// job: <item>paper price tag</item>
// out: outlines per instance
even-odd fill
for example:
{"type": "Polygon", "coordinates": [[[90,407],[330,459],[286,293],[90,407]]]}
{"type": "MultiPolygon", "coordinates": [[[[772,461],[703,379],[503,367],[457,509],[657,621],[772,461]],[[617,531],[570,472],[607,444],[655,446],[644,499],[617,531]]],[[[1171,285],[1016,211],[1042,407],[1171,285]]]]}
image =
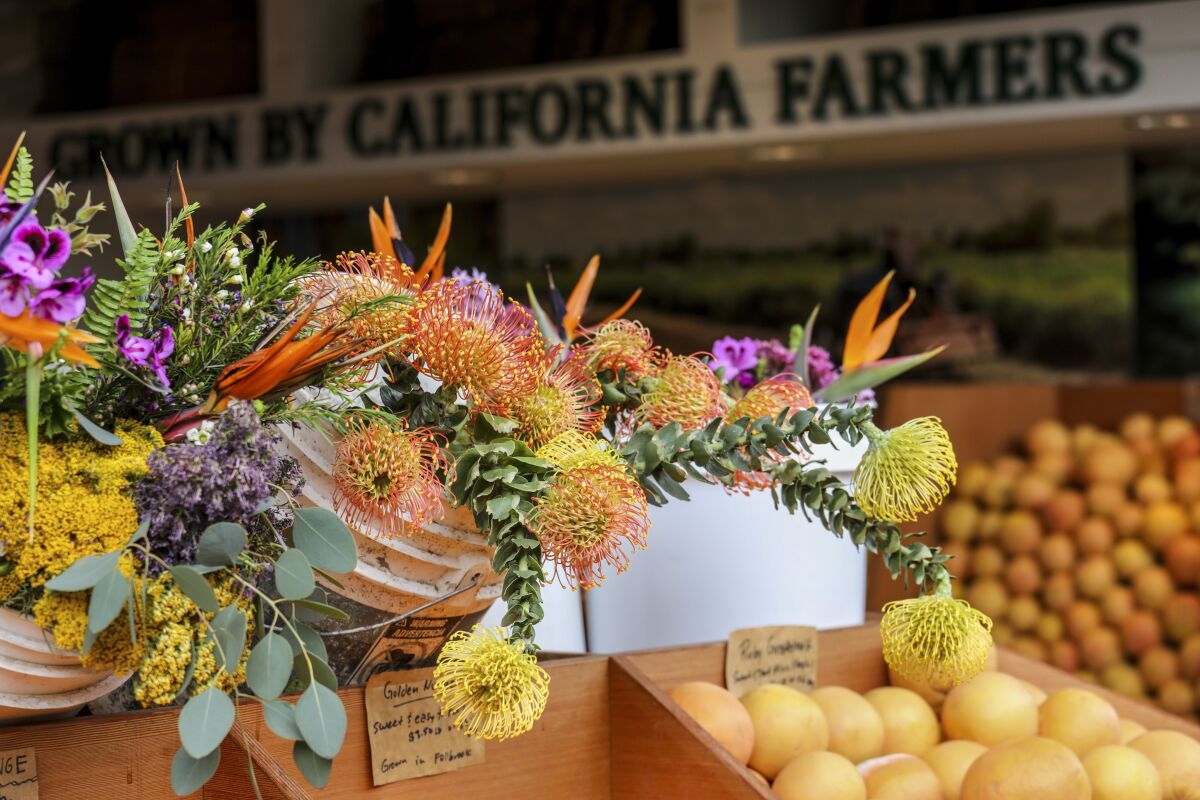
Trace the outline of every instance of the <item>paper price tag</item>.
{"type": "Polygon", "coordinates": [[[14,750],[0,751],[0,800],[38,800],[39,795],[37,762],[34,747],[14,750]]]}
{"type": "Polygon", "coordinates": [[[807,626],[775,626],[741,629],[732,632],[728,643],[725,673],[727,690],[739,697],[759,685],[770,683],[780,684],[806,692],[815,687],[817,668],[817,630],[807,626]]]}
{"type": "Polygon", "coordinates": [[[368,681],[365,691],[365,705],[372,764],[373,784],[378,786],[402,780],[452,771],[484,761],[484,743],[466,736],[451,724],[451,719],[443,715],[433,693],[433,678],[411,681],[411,673],[388,672],[375,675],[368,681]]]}

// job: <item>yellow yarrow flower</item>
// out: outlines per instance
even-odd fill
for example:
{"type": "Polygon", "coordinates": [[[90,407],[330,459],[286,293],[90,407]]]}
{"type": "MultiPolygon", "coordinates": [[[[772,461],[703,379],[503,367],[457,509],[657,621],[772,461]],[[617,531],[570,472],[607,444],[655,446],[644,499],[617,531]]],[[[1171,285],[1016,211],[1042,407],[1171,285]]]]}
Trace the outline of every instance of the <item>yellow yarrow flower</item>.
{"type": "Polygon", "coordinates": [[[871,517],[892,522],[915,521],[921,513],[928,513],[938,506],[956,481],[957,463],[950,438],[937,417],[924,417],[911,420],[891,430],[883,431],[869,423],[863,427],[870,444],[868,451],[863,457],[854,474],[854,497],[859,507],[871,517]]]}
{"type": "Polygon", "coordinates": [[[434,674],[434,691],[444,713],[453,717],[455,726],[468,735],[477,738],[502,740],[528,732],[544,711],[548,696],[549,676],[538,664],[534,655],[526,652],[521,643],[508,641],[502,627],[482,628],[477,624],[470,632],[460,631],[449,638],[439,655],[434,674]]]}
{"type": "Polygon", "coordinates": [[[560,470],[567,470],[579,467],[601,464],[613,466],[624,466],[625,462],[616,451],[608,447],[594,436],[584,434],[574,430],[566,430],[535,451],[537,457],[549,462],[560,470]]]}
{"type": "Polygon", "coordinates": [[[963,600],[951,597],[948,577],[933,594],[889,603],[884,606],[880,630],[885,660],[889,666],[904,678],[927,685],[956,685],[972,678],[984,669],[992,644],[991,634],[992,620],[963,600]]]}

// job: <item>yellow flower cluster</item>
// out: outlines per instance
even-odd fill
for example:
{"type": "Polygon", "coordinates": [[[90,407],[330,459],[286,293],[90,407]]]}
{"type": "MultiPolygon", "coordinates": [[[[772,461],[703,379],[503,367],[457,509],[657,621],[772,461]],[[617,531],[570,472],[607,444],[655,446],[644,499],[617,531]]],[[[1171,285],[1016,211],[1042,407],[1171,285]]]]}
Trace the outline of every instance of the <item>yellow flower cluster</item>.
{"type": "Polygon", "coordinates": [[[82,436],[62,442],[43,442],[39,445],[37,510],[32,544],[27,538],[27,479],[28,469],[24,421],[18,415],[0,415],[0,539],[12,569],[0,581],[0,599],[8,598],[21,588],[37,588],[82,556],[112,551],[126,542],[137,525],[137,513],[129,493],[130,483],[147,472],[146,458],[164,443],[155,428],[128,422],[119,423],[117,433],[124,442],[115,448],[102,445],[82,436]]]}

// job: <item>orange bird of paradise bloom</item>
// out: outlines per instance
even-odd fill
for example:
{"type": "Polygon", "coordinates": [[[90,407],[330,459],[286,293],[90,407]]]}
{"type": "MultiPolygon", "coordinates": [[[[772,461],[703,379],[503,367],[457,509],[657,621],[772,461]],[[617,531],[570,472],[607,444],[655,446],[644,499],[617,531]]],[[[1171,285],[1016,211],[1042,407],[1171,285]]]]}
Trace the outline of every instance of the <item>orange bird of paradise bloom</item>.
{"type": "Polygon", "coordinates": [[[100,339],[82,331],[30,316],[27,311],[16,317],[0,315],[0,342],[9,347],[27,353],[35,346],[47,352],[61,340],[66,341],[59,350],[58,355],[67,360],[99,368],[99,364],[81,345],[100,343],[100,339]]]}
{"type": "Polygon", "coordinates": [[[878,316],[887,290],[894,275],[892,270],[860,301],[852,316],[847,333],[842,362],[843,370],[847,373],[883,358],[892,344],[901,318],[915,300],[916,292],[911,287],[904,303],[881,323],[877,324],[878,316]]]}
{"type": "MultiPolygon", "coordinates": [[[[414,268],[414,285],[420,288],[443,279],[446,257],[445,249],[450,235],[452,219],[452,206],[447,202],[435,238],[419,269],[412,265],[405,265],[414,268]]],[[[369,208],[369,221],[373,250],[402,262],[396,250],[396,243],[402,239],[389,198],[384,197],[382,217],[374,208],[369,208]]]]}
{"type": "MultiPolygon", "coordinates": [[[[579,330],[586,305],[597,276],[600,262],[600,255],[593,255],[565,303],[565,313],[563,319],[563,328],[568,342],[572,341],[579,330]]],[[[619,308],[599,323],[597,327],[622,317],[630,309],[640,296],[642,289],[638,288],[632,294],[619,308]]]]}

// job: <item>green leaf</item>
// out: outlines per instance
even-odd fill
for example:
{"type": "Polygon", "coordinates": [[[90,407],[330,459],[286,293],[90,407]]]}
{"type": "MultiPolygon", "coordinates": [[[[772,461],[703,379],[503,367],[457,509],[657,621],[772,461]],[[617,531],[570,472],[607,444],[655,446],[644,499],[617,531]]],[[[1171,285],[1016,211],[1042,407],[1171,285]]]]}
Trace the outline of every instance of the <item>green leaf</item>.
{"type": "Polygon", "coordinates": [[[174,756],[171,767],[171,786],[176,795],[183,797],[193,794],[206,784],[209,779],[215,774],[220,762],[220,749],[218,748],[201,758],[193,758],[184,748],[180,748],[174,756]]]}
{"type": "Polygon", "coordinates": [[[125,259],[129,260],[133,258],[137,248],[137,235],[135,229],[122,200],[112,175],[102,157],[101,161],[105,172],[106,178],[112,201],[112,211],[117,227],[125,259]]]}
{"type": "Polygon", "coordinates": [[[77,410],[71,409],[77,422],[83,430],[99,443],[109,446],[119,446],[124,442],[120,437],[104,429],[89,419],[77,410]]]}
{"type": "Polygon", "coordinates": [[[277,590],[282,597],[289,600],[298,600],[308,597],[313,591],[315,587],[315,579],[308,561],[303,552],[298,549],[288,549],[283,552],[275,562],[274,577],[277,590]]]}
{"type": "Polygon", "coordinates": [[[302,551],[312,565],[334,573],[345,573],[353,570],[357,562],[357,554],[353,535],[337,515],[325,508],[301,508],[296,510],[293,526],[293,536],[295,547],[302,551]]]}
{"type": "Polygon", "coordinates": [[[99,634],[115,620],[125,606],[130,595],[131,585],[128,579],[118,570],[113,570],[103,577],[93,588],[89,602],[87,624],[87,629],[99,634]]]}
{"type": "Polygon", "coordinates": [[[210,585],[198,571],[188,565],[177,565],[169,568],[170,573],[184,595],[191,599],[203,612],[214,613],[218,611],[220,607],[214,592],[210,585]]]}
{"type": "Polygon", "coordinates": [[[527,281],[526,285],[530,308],[533,312],[537,325],[547,343],[551,345],[560,345],[565,344],[556,326],[539,302],[531,284],[527,281]]]}
{"type": "Polygon", "coordinates": [[[105,577],[116,570],[122,551],[118,550],[109,553],[85,556],[76,561],[62,573],[46,582],[45,587],[55,592],[69,592],[80,591],[94,587],[105,577]]]}
{"type": "Polygon", "coordinates": [[[321,616],[333,618],[344,622],[350,620],[350,616],[344,611],[336,607],[318,601],[306,599],[291,601],[295,606],[315,612],[321,616]]]}
{"type": "Polygon", "coordinates": [[[201,759],[216,750],[231,728],[234,721],[235,711],[233,703],[226,694],[215,688],[209,688],[191,698],[179,714],[178,727],[181,743],[189,755],[197,759],[201,759]]]}
{"type": "Polygon", "coordinates": [[[332,759],[340,749],[345,737],[347,721],[345,711],[337,694],[321,683],[313,682],[305,691],[296,703],[296,721],[305,741],[316,755],[332,759]]]}
{"type": "Polygon", "coordinates": [[[292,704],[282,700],[267,700],[262,703],[264,718],[271,731],[282,738],[295,741],[303,739],[295,721],[295,710],[292,704]]]}
{"type": "Polygon", "coordinates": [[[846,374],[815,393],[815,400],[825,403],[837,403],[856,396],[865,389],[874,387],[892,379],[928,361],[945,349],[944,344],[920,354],[881,360],[864,365],[846,374]]]}
{"type": "Polygon", "coordinates": [[[309,672],[309,662],[302,654],[296,656],[292,662],[292,669],[297,678],[300,690],[307,688],[313,679],[333,691],[337,690],[338,682],[335,674],[325,660],[310,654],[312,669],[311,679],[309,672]]]}
{"type": "Polygon", "coordinates": [[[214,617],[211,624],[216,637],[217,647],[214,653],[218,667],[231,673],[235,671],[240,661],[244,648],[248,623],[246,615],[234,605],[223,607],[214,617]]]}
{"type": "Polygon", "coordinates": [[[293,759],[297,767],[308,782],[316,789],[323,789],[327,785],[332,766],[332,760],[318,755],[303,741],[297,741],[293,748],[293,759]]]}
{"type": "Polygon", "coordinates": [[[277,634],[269,633],[260,640],[251,651],[247,664],[247,683],[257,696],[265,700],[274,700],[285,689],[291,676],[293,652],[287,640],[277,634]]]}
{"type": "Polygon", "coordinates": [[[246,547],[247,541],[247,533],[241,525],[227,522],[220,522],[209,526],[201,535],[197,547],[197,559],[201,564],[220,567],[235,565],[237,558],[246,547]]]}
{"type": "Polygon", "coordinates": [[[294,653],[299,654],[302,648],[324,660],[328,660],[327,649],[323,640],[317,631],[305,624],[293,621],[292,625],[296,630],[299,636],[299,643],[289,627],[285,626],[280,632],[292,647],[294,653]]]}

